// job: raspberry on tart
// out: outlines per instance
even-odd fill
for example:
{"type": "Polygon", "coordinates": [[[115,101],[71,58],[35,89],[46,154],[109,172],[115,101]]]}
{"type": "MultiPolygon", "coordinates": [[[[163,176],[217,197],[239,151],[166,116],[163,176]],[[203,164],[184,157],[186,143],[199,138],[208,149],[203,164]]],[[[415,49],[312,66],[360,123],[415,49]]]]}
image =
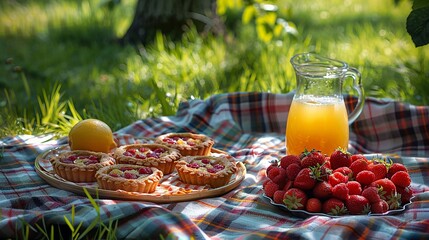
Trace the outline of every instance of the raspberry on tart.
{"type": "Polygon", "coordinates": [[[208,185],[213,188],[220,187],[226,185],[230,181],[231,177],[237,170],[236,164],[228,158],[224,156],[188,156],[183,158],[177,162],[176,167],[179,177],[181,181],[188,184],[199,185],[208,185]]]}
{"type": "Polygon", "coordinates": [[[179,151],[173,148],[170,148],[164,145],[158,144],[131,144],[122,146],[116,149],[113,156],[116,160],[118,164],[130,164],[149,167],[155,167],[162,171],[165,175],[173,172],[177,160],[181,158],[179,151]]]}
{"type": "Polygon", "coordinates": [[[102,168],[98,170],[95,176],[99,187],[103,189],[110,190],[123,190],[129,192],[152,193],[156,190],[157,185],[162,178],[163,174],[160,170],[154,167],[150,167],[127,164],[117,164],[115,165],[107,166],[102,168]]]}
{"type": "Polygon", "coordinates": [[[182,156],[202,156],[209,155],[212,147],[214,143],[213,139],[212,139],[207,136],[202,134],[186,133],[169,133],[156,137],[156,143],[163,144],[176,149],[179,150],[182,156]]]}
{"type": "Polygon", "coordinates": [[[52,159],[52,165],[54,170],[57,175],[69,181],[76,182],[96,182],[95,175],[97,170],[105,166],[113,165],[115,163],[113,158],[107,154],[99,152],[95,152],[83,150],[76,150],[72,151],[67,151],[52,159]]]}

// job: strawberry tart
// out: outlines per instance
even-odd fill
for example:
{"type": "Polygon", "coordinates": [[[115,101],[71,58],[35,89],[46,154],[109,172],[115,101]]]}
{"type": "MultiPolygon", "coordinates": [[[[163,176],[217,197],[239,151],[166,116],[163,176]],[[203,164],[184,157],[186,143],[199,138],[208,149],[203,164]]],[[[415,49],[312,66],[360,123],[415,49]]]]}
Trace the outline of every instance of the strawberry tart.
{"type": "Polygon", "coordinates": [[[173,172],[177,160],[181,158],[181,155],[178,150],[169,147],[161,144],[131,144],[122,146],[116,149],[113,156],[118,164],[130,164],[149,167],[155,167],[162,171],[165,175],[173,172]]]}
{"type": "Polygon", "coordinates": [[[212,139],[207,136],[202,134],[186,133],[168,133],[170,134],[165,134],[157,137],[156,143],[162,144],[179,150],[182,156],[190,156],[205,155],[209,155],[212,147],[214,143],[213,139],[212,139]]]}
{"type": "Polygon", "coordinates": [[[231,177],[237,170],[235,162],[226,157],[222,156],[188,156],[183,158],[177,162],[176,167],[179,177],[181,181],[188,184],[199,185],[208,185],[213,188],[220,187],[226,185],[230,181],[231,177]]]}
{"type": "Polygon", "coordinates": [[[95,175],[97,170],[105,166],[114,165],[114,159],[107,154],[99,152],[95,152],[83,150],[75,150],[73,151],[68,151],[61,154],[51,160],[53,168],[56,174],[61,177],[69,181],[76,182],[96,182],[95,175]]]}
{"type": "Polygon", "coordinates": [[[130,192],[151,193],[155,191],[157,186],[159,182],[163,176],[163,174],[158,168],[126,164],[117,164],[115,165],[107,166],[102,168],[98,170],[95,176],[98,184],[100,188],[108,190],[122,190],[130,192]]]}

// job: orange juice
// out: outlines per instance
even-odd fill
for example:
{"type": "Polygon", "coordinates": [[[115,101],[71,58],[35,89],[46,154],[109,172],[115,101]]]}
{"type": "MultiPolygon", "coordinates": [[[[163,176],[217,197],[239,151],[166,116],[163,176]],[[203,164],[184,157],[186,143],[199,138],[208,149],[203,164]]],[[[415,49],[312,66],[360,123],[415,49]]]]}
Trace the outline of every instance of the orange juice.
{"type": "Polygon", "coordinates": [[[341,147],[347,149],[349,137],[349,132],[348,117],[345,105],[343,99],[331,97],[322,97],[318,98],[306,96],[307,97],[295,99],[292,102],[287,121],[286,138],[286,146],[288,154],[298,155],[306,149],[310,151],[313,149],[319,150],[324,154],[330,155],[336,148],[341,147]]]}

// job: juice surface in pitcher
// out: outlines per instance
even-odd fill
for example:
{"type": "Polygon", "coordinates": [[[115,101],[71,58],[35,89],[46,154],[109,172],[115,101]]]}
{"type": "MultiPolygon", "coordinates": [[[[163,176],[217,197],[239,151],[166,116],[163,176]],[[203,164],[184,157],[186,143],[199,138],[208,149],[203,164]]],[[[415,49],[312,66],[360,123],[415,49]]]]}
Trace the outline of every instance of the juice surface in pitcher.
{"type": "Polygon", "coordinates": [[[349,132],[348,117],[345,105],[343,100],[335,97],[318,97],[306,96],[302,98],[294,99],[292,102],[287,122],[286,137],[286,146],[288,154],[299,155],[306,149],[309,151],[313,149],[319,150],[324,154],[330,155],[333,151],[339,147],[347,149],[349,137],[349,132]]]}

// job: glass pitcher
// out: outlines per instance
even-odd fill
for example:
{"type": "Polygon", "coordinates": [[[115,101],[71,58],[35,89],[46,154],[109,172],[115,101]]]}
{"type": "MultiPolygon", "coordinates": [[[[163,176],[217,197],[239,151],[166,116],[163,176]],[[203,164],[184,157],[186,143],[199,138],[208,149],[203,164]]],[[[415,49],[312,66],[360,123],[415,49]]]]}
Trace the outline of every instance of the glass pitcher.
{"type": "Polygon", "coordinates": [[[286,130],[286,146],[287,154],[299,155],[305,150],[309,151],[313,149],[319,150],[324,154],[330,155],[336,149],[340,147],[346,150],[348,148],[349,134],[349,125],[359,116],[363,109],[364,101],[364,93],[361,81],[361,75],[358,70],[341,61],[327,58],[311,53],[304,53],[295,55],[291,58],[291,62],[294,68],[296,74],[297,88],[290,109],[288,116],[286,130]],[[358,101],[354,110],[348,116],[342,93],[342,89],[343,81],[348,78],[353,78],[353,88],[358,92],[358,101]]]}

